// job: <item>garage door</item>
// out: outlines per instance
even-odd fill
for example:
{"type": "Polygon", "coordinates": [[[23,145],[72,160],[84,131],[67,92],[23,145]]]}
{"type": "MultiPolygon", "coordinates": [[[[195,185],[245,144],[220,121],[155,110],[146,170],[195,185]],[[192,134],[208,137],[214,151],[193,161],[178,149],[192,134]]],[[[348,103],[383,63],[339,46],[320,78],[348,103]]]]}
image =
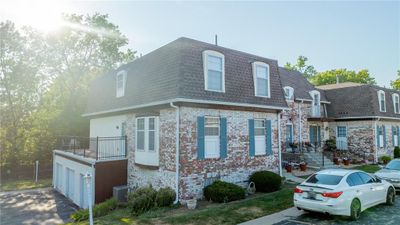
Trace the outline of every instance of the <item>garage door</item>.
{"type": "Polygon", "coordinates": [[[56,165],[56,189],[61,190],[62,186],[62,165],[58,163],[56,165]]]}
{"type": "Polygon", "coordinates": [[[74,170],[67,168],[66,185],[66,194],[68,198],[73,199],[74,193],[74,170]]]}
{"type": "Polygon", "coordinates": [[[88,198],[87,194],[87,190],[85,181],[84,176],[83,174],[80,174],[80,207],[82,208],[86,208],[88,207],[88,203],[87,198],[88,198]]]}

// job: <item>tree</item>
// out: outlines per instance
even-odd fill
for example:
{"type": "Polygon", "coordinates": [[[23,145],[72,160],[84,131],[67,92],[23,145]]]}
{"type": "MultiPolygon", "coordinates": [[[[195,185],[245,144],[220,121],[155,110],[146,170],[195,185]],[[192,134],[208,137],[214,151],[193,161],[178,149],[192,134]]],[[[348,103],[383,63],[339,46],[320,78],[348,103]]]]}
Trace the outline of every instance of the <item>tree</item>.
{"type": "Polygon", "coordinates": [[[315,75],[316,73],[316,72],[315,68],[311,65],[307,65],[308,58],[304,56],[299,56],[296,63],[297,64],[291,65],[288,61],[284,66],[286,69],[291,70],[297,71],[301,73],[308,79],[309,79],[315,75]]]}
{"type": "Polygon", "coordinates": [[[375,78],[372,77],[368,70],[364,69],[357,72],[355,71],[344,69],[332,69],[334,70],[329,70],[324,72],[320,72],[313,76],[310,80],[312,84],[317,85],[335,84],[337,80],[337,76],[340,82],[351,82],[369,84],[376,84],[375,78]]]}
{"type": "Polygon", "coordinates": [[[391,81],[391,85],[393,89],[400,90],[400,70],[397,70],[397,78],[395,80],[391,81]]]}

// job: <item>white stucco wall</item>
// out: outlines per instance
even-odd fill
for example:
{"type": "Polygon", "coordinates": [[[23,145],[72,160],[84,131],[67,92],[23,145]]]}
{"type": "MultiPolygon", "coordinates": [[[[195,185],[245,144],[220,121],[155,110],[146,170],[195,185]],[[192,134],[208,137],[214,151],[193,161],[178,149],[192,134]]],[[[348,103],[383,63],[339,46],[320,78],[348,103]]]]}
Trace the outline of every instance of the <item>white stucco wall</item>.
{"type": "Polygon", "coordinates": [[[106,117],[91,119],[90,122],[90,137],[111,137],[122,136],[122,123],[126,121],[128,116],[124,115],[119,115],[117,116],[106,117]]]}
{"type": "MultiPolygon", "coordinates": [[[[56,154],[54,154],[53,163],[53,187],[59,191],[59,192],[68,197],[67,194],[67,168],[68,168],[74,171],[73,182],[73,194],[70,198],[77,206],[84,207],[81,203],[81,183],[80,174],[85,175],[88,171],[92,176],[92,183],[91,187],[92,187],[91,195],[92,205],[94,202],[94,192],[95,188],[94,186],[95,182],[94,181],[95,173],[94,169],[90,166],[76,162],[72,160],[63,157],[56,154]],[[57,164],[61,165],[62,172],[60,173],[57,172],[57,164]],[[60,187],[57,186],[57,180],[60,179],[60,187]]],[[[61,152],[60,154],[72,155],[73,154],[65,153],[61,152]]]]}

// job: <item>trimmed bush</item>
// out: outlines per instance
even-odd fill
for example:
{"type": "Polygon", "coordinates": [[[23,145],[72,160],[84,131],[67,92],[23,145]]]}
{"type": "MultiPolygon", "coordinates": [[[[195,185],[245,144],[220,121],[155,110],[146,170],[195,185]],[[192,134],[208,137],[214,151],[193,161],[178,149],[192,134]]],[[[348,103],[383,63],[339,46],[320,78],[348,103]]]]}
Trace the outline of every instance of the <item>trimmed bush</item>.
{"type": "MultiPolygon", "coordinates": [[[[99,217],[106,215],[111,211],[117,208],[118,204],[117,200],[114,198],[112,198],[94,206],[93,209],[93,216],[94,218],[99,217]]],[[[89,218],[89,210],[87,209],[81,209],[71,214],[70,218],[74,221],[76,222],[86,220],[89,218]]]]}
{"type": "Polygon", "coordinates": [[[394,158],[400,158],[400,147],[395,147],[394,150],[394,158]]]}
{"type": "Polygon", "coordinates": [[[391,159],[391,157],[386,155],[383,156],[382,157],[381,155],[380,160],[385,163],[386,161],[386,163],[390,161],[391,159]]]}
{"type": "Polygon", "coordinates": [[[169,187],[165,188],[162,188],[158,191],[156,196],[155,201],[157,207],[162,207],[171,206],[173,203],[176,197],[176,194],[174,190],[169,187]]]}
{"type": "Polygon", "coordinates": [[[157,195],[157,191],[150,186],[149,187],[145,187],[139,188],[133,192],[128,194],[128,206],[131,210],[132,215],[138,215],[149,210],[155,206],[155,200],[157,195]]]}
{"type": "Polygon", "coordinates": [[[222,181],[215,181],[214,183],[204,188],[204,195],[205,199],[210,200],[214,202],[224,203],[241,199],[245,199],[245,190],[239,186],[234,184],[222,181]]]}
{"type": "Polygon", "coordinates": [[[255,183],[256,191],[259,192],[267,192],[265,193],[276,191],[280,189],[282,181],[282,178],[277,174],[273,172],[269,171],[257,171],[250,176],[250,182],[254,182],[255,183]]]}

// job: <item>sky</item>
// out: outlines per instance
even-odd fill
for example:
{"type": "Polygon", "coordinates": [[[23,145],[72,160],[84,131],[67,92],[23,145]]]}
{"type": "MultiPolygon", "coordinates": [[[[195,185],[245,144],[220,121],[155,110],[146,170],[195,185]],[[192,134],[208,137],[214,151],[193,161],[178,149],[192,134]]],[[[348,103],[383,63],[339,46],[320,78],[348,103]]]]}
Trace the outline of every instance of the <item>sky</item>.
{"type": "Polygon", "coordinates": [[[309,62],[318,71],[343,68],[354,70],[368,69],[379,85],[389,87],[390,83],[396,76],[396,71],[400,69],[400,1],[354,2],[333,1],[277,2],[265,1],[251,2],[247,1],[223,2],[192,2],[181,1],[143,2],[121,1],[86,1],[33,3],[17,5],[14,1],[0,3],[0,20],[9,19],[16,21],[17,25],[30,23],[47,28],[51,27],[55,14],[62,12],[84,14],[92,14],[96,12],[109,15],[110,21],[119,26],[120,30],[129,40],[129,47],[144,55],[182,36],[191,38],[210,43],[214,43],[214,36],[218,34],[218,45],[277,60],[281,66],[288,62],[294,63],[299,55],[308,56],[309,62]]]}

